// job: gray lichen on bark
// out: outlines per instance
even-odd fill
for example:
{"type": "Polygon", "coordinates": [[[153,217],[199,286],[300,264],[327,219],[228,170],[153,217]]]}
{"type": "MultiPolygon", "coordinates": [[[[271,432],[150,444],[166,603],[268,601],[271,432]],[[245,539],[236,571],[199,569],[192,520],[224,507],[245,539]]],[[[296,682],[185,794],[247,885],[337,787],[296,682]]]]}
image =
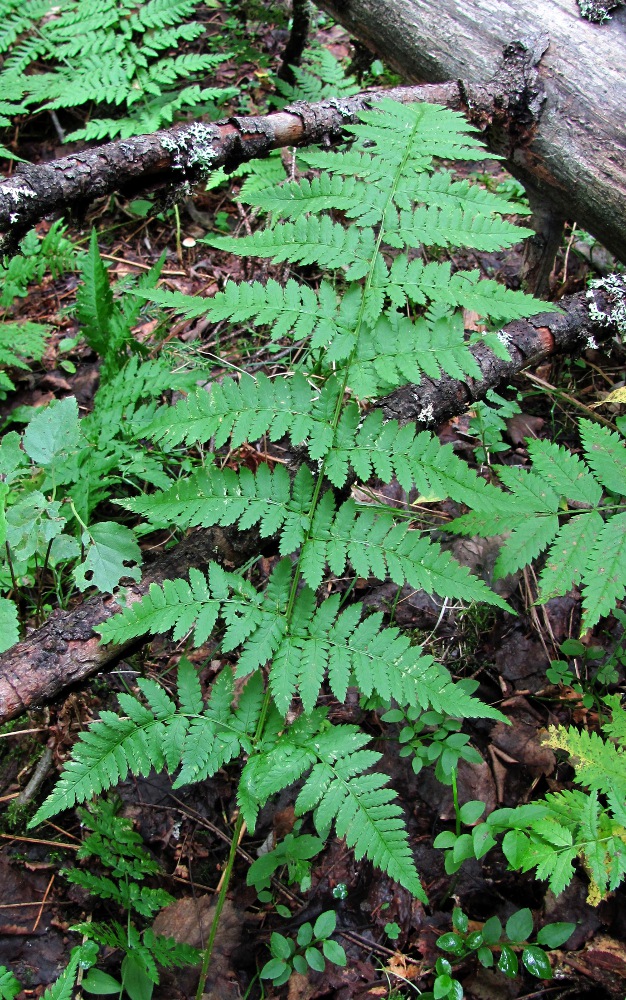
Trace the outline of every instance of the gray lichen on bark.
{"type": "Polygon", "coordinates": [[[221,135],[220,131],[217,127],[199,122],[195,122],[183,130],[161,133],[161,145],[168,152],[172,154],[172,169],[181,171],[185,175],[191,175],[195,178],[201,179],[208,175],[214,167],[218,153],[213,144],[220,139],[221,135]]]}
{"type": "Polygon", "coordinates": [[[578,0],[578,4],[582,17],[594,23],[603,23],[609,20],[611,11],[623,6],[626,0],[578,0]]]}
{"type": "Polygon", "coordinates": [[[626,342],[626,276],[614,273],[592,282],[587,292],[587,296],[590,319],[600,327],[606,327],[616,331],[617,335],[626,342]],[[602,291],[610,304],[610,310],[600,309],[597,304],[595,292],[602,291]]]}

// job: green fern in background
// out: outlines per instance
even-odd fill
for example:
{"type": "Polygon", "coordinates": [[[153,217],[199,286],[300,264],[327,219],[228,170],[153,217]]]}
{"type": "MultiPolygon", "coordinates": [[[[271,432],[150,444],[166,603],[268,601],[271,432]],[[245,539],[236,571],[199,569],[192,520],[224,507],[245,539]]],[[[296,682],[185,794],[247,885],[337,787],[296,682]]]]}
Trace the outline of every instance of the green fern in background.
{"type": "MultiPolygon", "coordinates": [[[[338,492],[356,477],[366,481],[375,473],[388,483],[395,474],[405,488],[495,511],[506,501],[502,492],[486,483],[429,433],[383,420],[377,411],[363,417],[359,401],[435,372],[473,371],[473,363],[459,317],[462,306],[481,297],[483,316],[501,321],[537,312],[544,304],[491,283],[483,293],[472,271],[451,283],[449,265],[411,260],[411,248],[432,245],[509,246],[529,233],[501,218],[508,204],[434,172],[434,157],[483,159],[486,155],[462,118],[440,107],[383,102],[350,129],[356,140],[347,151],[310,154],[326,171],[316,183],[303,179],[258,195],[258,203],[272,215],[272,225],[242,239],[213,238],[206,241],[234,253],[319,266],[329,273],[317,292],[298,283],[230,286],[214,299],[198,300],[151,290],[144,297],[195,314],[270,327],[270,335],[306,340],[300,361],[284,375],[228,378],[191,394],[141,429],[141,435],[173,447],[182,442],[234,447],[265,435],[273,442],[286,436],[309,455],[295,478],[262,462],[255,474],[207,467],[166,490],[124,504],[158,524],[259,526],[262,535],[277,535],[281,558],[264,589],[213,564],[159,587],[99,628],[105,641],[172,630],[179,640],[192,631],[195,644],[202,644],[221,621],[223,652],[237,652],[237,668],[224,667],[204,704],[194,669],[181,662],[176,702],[156,682],[140,681],[141,700],[121,695],[122,717],[109,712],[83,736],[55,791],[38,812],[35,822],[111,786],[127,774],[179,768],[176,785],[206,778],[231,759],[247,754],[238,794],[242,818],[252,830],[264,801],[297,779],[306,779],[295,808],[299,814],[312,810],[317,830],[325,835],[332,823],[347,843],[423,899],[402,819],[385,776],[370,769],[380,760],[357,727],[332,725],[316,704],[324,682],[342,702],[350,684],[387,702],[433,708],[460,718],[501,716],[453,683],[448,672],[377,615],[366,615],[359,603],[342,607],[339,593],[320,601],[316,591],[328,571],[339,575],[348,569],[422,588],[428,592],[503,605],[502,600],[411,523],[410,513],[343,500],[338,492]],[[355,210],[347,230],[332,214],[346,208],[343,185],[355,210]],[[284,721],[297,697],[303,712],[291,726],[284,721]],[[233,709],[235,678],[249,678],[233,709]],[[445,284],[447,300],[437,301],[445,284]]],[[[495,336],[485,335],[502,355],[506,349],[495,336]]]]}
{"type": "Polygon", "coordinates": [[[142,5],[133,0],[64,0],[59,4],[46,0],[25,6],[13,0],[0,0],[0,20],[5,26],[0,32],[0,54],[6,53],[0,77],[3,102],[0,106],[0,126],[14,115],[33,108],[53,111],[93,104],[117,109],[110,117],[92,118],[85,127],[74,131],[69,138],[93,140],[153,132],[168,125],[191,108],[198,115],[215,111],[216,104],[235,94],[237,89],[206,86],[201,81],[229,56],[204,52],[178,54],[179,46],[204,36],[205,25],[192,19],[200,4],[199,0],[150,0],[142,5]]]}
{"type": "Polygon", "coordinates": [[[507,830],[501,846],[511,866],[526,872],[534,868],[539,878],[547,879],[552,890],[558,894],[568,885],[574,874],[573,861],[580,859],[590,880],[588,901],[595,905],[622,882],[626,874],[626,712],[615,695],[606,699],[611,711],[611,719],[602,726],[604,738],[597,733],[562,727],[551,727],[545,743],[549,746],[566,752],[576,773],[576,783],[583,787],[547,795],[544,800],[512,810],[499,810],[487,819],[494,831],[499,827],[507,830]]]}
{"type": "Polygon", "coordinates": [[[28,369],[27,361],[36,361],[42,358],[50,328],[44,324],[14,319],[12,315],[17,300],[26,296],[30,285],[41,281],[48,270],[55,277],[76,267],[77,254],[73,244],[64,236],[66,228],[60,220],[52,224],[47,234],[41,240],[33,229],[20,243],[20,253],[9,260],[0,261],[0,397],[16,387],[4,368],[28,369]]]}

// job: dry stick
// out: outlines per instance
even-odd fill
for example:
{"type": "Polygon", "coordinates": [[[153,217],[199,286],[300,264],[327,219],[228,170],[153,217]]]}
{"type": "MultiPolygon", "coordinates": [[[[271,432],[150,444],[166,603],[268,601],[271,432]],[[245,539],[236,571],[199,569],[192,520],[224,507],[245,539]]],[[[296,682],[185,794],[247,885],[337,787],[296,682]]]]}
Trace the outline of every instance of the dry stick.
{"type": "MultiPolygon", "coordinates": [[[[312,104],[298,101],[279,112],[264,116],[234,117],[212,124],[198,122],[114,142],[42,164],[20,164],[9,178],[0,181],[0,254],[16,253],[20,238],[36,223],[46,216],[63,213],[71,206],[85,207],[94,199],[116,192],[132,194],[162,185],[178,186],[198,182],[220,166],[231,168],[281,147],[338,141],[345,136],[344,127],[357,122],[359,112],[385,98],[407,103],[423,102],[437,103],[466,114],[469,121],[481,128],[496,124],[512,145],[531,141],[532,129],[526,128],[525,138],[519,138],[518,105],[509,111],[511,76],[497,73],[491,86],[479,87],[459,81],[365,92],[355,96],[312,104]]],[[[520,67],[515,73],[525,81],[526,67],[520,67]]]]}
{"type": "MultiPolygon", "coordinates": [[[[508,381],[524,368],[554,354],[581,350],[591,337],[596,341],[616,334],[611,318],[626,306],[626,278],[613,277],[609,293],[600,288],[562,299],[562,314],[548,313],[508,324],[502,332],[511,356],[510,362],[497,359],[484,345],[476,345],[471,349],[482,373],[481,379],[455,380],[446,376],[436,382],[425,378],[420,386],[405,386],[381,402],[385,416],[402,422],[415,421],[423,428],[435,428],[451,417],[467,410],[472,403],[484,397],[488,390],[508,381]]],[[[124,656],[140,648],[148,639],[140,637],[121,646],[101,646],[93,629],[119,610],[113,597],[97,594],[71,612],[55,611],[45,624],[31,633],[28,638],[0,656],[0,725],[32,706],[49,701],[70,685],[115,664],[124,656]]],[[[234,529],[211,528],[193,532],[170,553],[157,559],[146,571],[142,582],[127,587],[127,601],[137,601],[146,593],[151,583],[186,575],[191,567],[204,568],[210,559],[237,566],[259,550],[258,537],[255,532],[239,533],[234,529]]]]}
{"type": "Polygon", "coordinates": [[[296,82],[292,67],[300,66],[303,54],[308,38],[313,11],[311,0],[292,0],[292,25],[288,41],[283,54],[282,64],[278,72],[278,77],[292,85],[296,82]]]}

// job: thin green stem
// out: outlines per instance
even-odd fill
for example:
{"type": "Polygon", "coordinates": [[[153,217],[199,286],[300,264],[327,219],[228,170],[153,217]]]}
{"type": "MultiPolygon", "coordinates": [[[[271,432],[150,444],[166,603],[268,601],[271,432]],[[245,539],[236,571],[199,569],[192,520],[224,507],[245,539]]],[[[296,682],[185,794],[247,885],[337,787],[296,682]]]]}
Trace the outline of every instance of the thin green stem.
{"type": "Polygon", "coordinates": [[[204,950],[199,980],[196,995],[196,1000],[202,1000],[216,936],[222,911],[229,887],[237,849],[244,824],[243,814],[240,813],[235,824],[228,859],[223,874],[221,888],[216,903],[215,910],[207,944],[204,950]]]}
{"type": "Polygon", "coordinates": [[[453,799],[453,803],[455,814],[455,828],[456,836],[459,837],[461,833],[461,820],[458,794],[457,777],[457,770],[455,766],[451,773],[451,778],[453,799]]]}
{"type": "MultiPolygon", "coordinates": [[[[221,915],[229,887],[237,850],[244,826],[243,814],[241,812],[238,817],[233,831],[227,863],[223,873],[221,887],[217,900],[208,940],[203,953],[201,969],[196,994],[196,1000],[202,1000],[216,936],[221,915]]],[[[265,693],[264,698],[256,728],[253,743],[257,743],[263,732],[267,715],[271,701],[271,695],[268,687],[265,693]]]]}

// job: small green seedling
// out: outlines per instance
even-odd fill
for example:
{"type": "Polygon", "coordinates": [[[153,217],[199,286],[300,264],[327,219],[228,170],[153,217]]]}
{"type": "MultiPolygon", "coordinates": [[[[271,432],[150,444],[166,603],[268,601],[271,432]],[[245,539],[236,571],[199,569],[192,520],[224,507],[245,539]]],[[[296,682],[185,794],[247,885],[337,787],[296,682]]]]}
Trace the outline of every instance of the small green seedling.
{"type": "Polygon", "coordinates": [[[311,883],[311,859],[323,850],[324,842],[321,838],[306,834],[299,836],[290,832],[274,849],[260,856],[250,867],[247,877],[247,884],[255,887],[262,901],[267,901],[263,894],[269,889],[272,877],[277,870],[286,866],[286,877],[289,884],[298,883],[302,892],[308,891],[311,883]]]}
{"type": "MultiPolygon", "coordinates": [[[[561,653],[569,659],[552,661],[546,673],[547,678],[552,684],[569,686],[581,696],[583,706],[588,710],[598,705],[598,694],[606,694],[608,688],[619,681],[619,667],[626,667],[626,645],[623,638],[608,657],[602,647],[586,646],[577,639],[568,638],[559,647],[561,653]]],[[[626,631],[626,613],[616,609],[613,614],[626,631]]]]}
{"type": "MultiPolygon", "coordinates": [[[[520,966],[517,952],[521,949],[521,963],[529,973],[539,979],[551,979],[553,974],[547,950],[557,948],[566,942],[575,929],[575,924],[563,922],[547,924],[537,933],[534,944],[528,943],[534,929],[532,912],[528,908],[520,909],[510,916],[504,929],[498,916],[490,917],[479,931],[469,931],[469,921],[467,915],[459,908],[455,908],[452,915],[453,931],[441,935],[436,943],[438,947],[461,962],[474,954],[485,969],[495,967],[506,976],[511,979],[518,975],[520,966]]],[[[422,1000],[449,998],[459,1000],[463,997],[463,989],[460,982],[452,977],[452,966],[448,960],[438,959],[435,968],[436,976],[432,994],[422,994],[422,1000]]]]}
{"type": "MultiPolygon", "coordinates": [[[[482,759],[478,751],[469,745],[470,737],[460,732],[461,722],[457,719],[435,710],[424,711],[418,707],[409,707],[403,710],[396,708],[387,711],[382,717],[383,722],[403,724],[398,739],[401,744],[400,757],[413,756],[412,765],[413,771],[417,774],[426,766],[435,765],[435,777],[444,784],[449,785],[453,784],[453,775],[461,759],[471,763],[480,763],[482,759]]],[[[462,682],[466,693],[471,694],[478,685],[472,686],[471,690],[462,682]]]]}
{"type": "Polygon", "coordinates": [[[271,935],[270,946],[272,957],[263,968],[260,974],[261,979],[271,979],[275,987],[285,983],[294,971],[304,975],[309,968],[322,973],[325,968],[325,959],[339,966],[345,966],[347,961],[343,947],[336,942],[330,939],[336,928],[336,914],[333,910],[322,913],[313,925],[308,922],[299,927],[296,942],[276,932],[271,935]]]}

